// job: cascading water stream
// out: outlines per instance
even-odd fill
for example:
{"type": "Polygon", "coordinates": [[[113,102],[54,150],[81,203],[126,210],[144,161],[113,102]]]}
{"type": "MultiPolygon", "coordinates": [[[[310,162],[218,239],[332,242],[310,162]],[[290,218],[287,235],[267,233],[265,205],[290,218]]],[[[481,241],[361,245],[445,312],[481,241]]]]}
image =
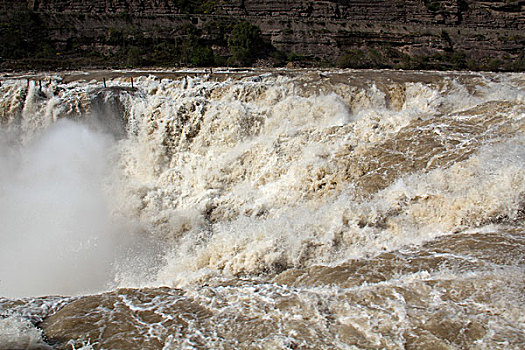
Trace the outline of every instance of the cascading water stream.
{"type": "Polygon", "coordinates": [[[427,348],[432,345],[448,348],[518,348],[525,343],[523,288],[525,192],[525,84],[521,74],[400,72],[386,71],[279,71],[232,73],[216,71],[212,77],[204,74],[137,76],[133,90],[127,78],[113,78],[104,89],[99,80],[63,82],[56,76],[42,87],[12,78],[1,85],[0,208],[2,246],[0,250],[0,294],[12,298],[26,296],[30,299],[0,299],[0,344],[49,344],[57,349],[88,344],[96,348],[124,348],[139,345],[143,348],[427,348]],[[39,297],[54,294],[74,297],[39,297]],[[79,319],[71,327],[66,320],[79,319]]]}

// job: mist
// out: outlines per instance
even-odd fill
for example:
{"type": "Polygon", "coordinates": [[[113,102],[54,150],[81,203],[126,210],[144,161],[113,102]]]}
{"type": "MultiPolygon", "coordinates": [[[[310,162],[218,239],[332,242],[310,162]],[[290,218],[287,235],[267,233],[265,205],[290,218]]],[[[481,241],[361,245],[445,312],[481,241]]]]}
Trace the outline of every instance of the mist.
{"type": "Polygon", "coordinates": [[[26,144],[20,144],[17,137],[11,132],[0,129],[0,296],[17,297],[56,294],[69,295],[98,291],[107,288],[113,277],[113,268],[118,244],[117,229],[112,222],[105,189],[111,172],[109,156],[113,141],[112,137],[87,126],[70,120],[60,120],[26,144]]]}

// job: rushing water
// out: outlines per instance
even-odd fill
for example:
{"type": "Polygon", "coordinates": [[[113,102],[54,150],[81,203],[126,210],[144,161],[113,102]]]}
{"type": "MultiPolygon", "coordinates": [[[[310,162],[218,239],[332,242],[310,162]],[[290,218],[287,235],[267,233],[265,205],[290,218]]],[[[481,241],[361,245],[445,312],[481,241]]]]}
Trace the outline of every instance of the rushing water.
{"type": "Polygon", "coordinates": [[[364,71],[217,71],[211,76],[200,72],[135,74],[133,89],[127,72],[106,72],[40,77],[43,86],[19,76],[5,77],[0,88],[0,298],[0,349],[67,349],[524,349],[525,341],[525,75],[514,74],[364,71]],[[100,77],[113,76],[104,87],[100,77]]]}

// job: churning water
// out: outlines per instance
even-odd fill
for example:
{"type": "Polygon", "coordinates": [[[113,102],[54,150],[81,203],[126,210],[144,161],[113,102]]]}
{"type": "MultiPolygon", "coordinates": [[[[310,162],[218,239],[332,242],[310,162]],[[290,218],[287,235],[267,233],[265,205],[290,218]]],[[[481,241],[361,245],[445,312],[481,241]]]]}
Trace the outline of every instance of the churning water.
{"type": "Polygon", "coordinates": [[[61,349],[464,349],[523,349],[525,340],[525,75],[513,74],[370,71],[270,71],[216,72],[211,76],[198,72],[135,74],[133,89],[128,77],[108,79],[106,88],[93,74],[66,80],[57,76],[45,77],[42,86],[16,76],[3,81],[0,90],[0,312],[0,348],[61,349]]]}

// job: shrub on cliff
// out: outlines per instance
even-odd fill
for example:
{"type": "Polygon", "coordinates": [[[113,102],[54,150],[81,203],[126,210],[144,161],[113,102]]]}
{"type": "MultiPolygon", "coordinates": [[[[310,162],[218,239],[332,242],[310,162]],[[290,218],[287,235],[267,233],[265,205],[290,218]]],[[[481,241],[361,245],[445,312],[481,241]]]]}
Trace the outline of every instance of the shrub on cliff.
{"type": "Polygon", "coordinates": [[[374,48],[365,48],[363,49],[356,49],[346,50],[342,56],[336,61],[336,66],[340,68],[384,68],[390,66],[390,57],[389,57],[380,51],[374,48]]]}
{"type": "Polygon", "coordinates": [[[228,39],[228,47],[231,53],[231,63],[235,65],[251,65],[259,57],[264,46],[262,41],[260,28],[245,21],[243,21],[236,24],[233,28],[230,36],[228,39]]]}
{"type": "Polygon", "coordinates": [[[202,67],[205,66],[214,66],[215,62],[213,53],[212,49],[208,46],[202,46],[201,45],[194,47],[191,54],[190,63],[194,66],[202,67]]]}
{"type": "Polygon", "coordinates": [[[126,62],[128,66],[133,67],[140,66],[142,58],[141,55],[140,48],[136,46],[130,46],[127,50],[127,57],[126,62]]]}
{"type": "Polygon", "coordinates": [[[193,26],[189,25],[184,28],[184,34],[179,44],[180,52],[179,63],[184,64],[190,64],[193,66],[211,66],[215,65],[215,60],[213,51],[208,43],[200,38],[201,33],[193,26]]]}
{"type": "Polygon", "coordinates": [[[54,50],[49,49],[50,46],[46,40],[46,29],[44,24],[36,13],[25,9],[15,9],[12,11],[8,12],[4,18],[0,19],[0,57],[19,59],[17,58],[32,58],[36,55],[54,55],[54,50]]]}

